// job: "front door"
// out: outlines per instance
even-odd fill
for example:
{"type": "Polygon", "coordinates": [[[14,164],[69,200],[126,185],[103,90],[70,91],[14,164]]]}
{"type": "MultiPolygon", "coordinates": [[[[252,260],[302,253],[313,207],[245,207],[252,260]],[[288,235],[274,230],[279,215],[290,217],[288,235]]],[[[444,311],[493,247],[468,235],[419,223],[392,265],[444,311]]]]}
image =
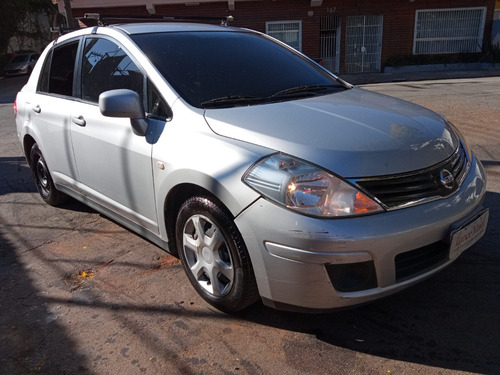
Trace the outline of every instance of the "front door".
{"type": "Polygon", "coordinates": [[[100,112],[98,105],[99,94],[106,90],[125,88],[137,91],[142,97],[146,79],[137,66],[122,48],[115,42],[105,38],[86,38],[83,54],[81,95],[82,101],[76,104],[71,114],[72,140],[81,187],[89,197],[109,209],[135,222],[154,233],[158,233],[151,160],[152,146],[145,137],[138,136],[133,133],[129,119],[104,117],[100,112]]]}

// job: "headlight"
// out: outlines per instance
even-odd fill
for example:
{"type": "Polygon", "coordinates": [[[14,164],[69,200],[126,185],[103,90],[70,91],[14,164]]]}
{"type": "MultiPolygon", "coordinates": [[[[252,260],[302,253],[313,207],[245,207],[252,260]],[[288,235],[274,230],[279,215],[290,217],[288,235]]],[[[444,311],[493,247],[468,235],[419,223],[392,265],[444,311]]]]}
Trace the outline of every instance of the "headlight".
{"type": "Polygon", "coordinates": [[[267,198],[286,207],[307,215],[326,217],[335,217],[374,213],[383,211],[380,205],[351,185],[330,173],[313,165],[284,154],[275,154],[265,158],[250,168],[243,178],[244,182],[267,198]]]}

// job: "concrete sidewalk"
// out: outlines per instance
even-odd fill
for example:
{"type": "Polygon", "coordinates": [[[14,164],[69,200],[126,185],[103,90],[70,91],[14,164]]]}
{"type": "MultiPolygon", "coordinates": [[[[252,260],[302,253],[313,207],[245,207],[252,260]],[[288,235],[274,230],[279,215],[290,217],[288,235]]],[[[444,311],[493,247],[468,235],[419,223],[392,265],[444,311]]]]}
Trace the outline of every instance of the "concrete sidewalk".
{"type": "Polygon", "coordinates": [[[495,64],[489,69],[467,69],[467,68],[459,70],[431,70],[430,66],[424,66],[416,67],[413,69],[388,69],[389,72],[377,73],[368,73],[340,74],[339,76],[348,82],[355,85],[390,82],[420,81],[425,80],[455,79],[464,78],[476,78],[496,76],[500,76],[500,64],[495,64]]]}

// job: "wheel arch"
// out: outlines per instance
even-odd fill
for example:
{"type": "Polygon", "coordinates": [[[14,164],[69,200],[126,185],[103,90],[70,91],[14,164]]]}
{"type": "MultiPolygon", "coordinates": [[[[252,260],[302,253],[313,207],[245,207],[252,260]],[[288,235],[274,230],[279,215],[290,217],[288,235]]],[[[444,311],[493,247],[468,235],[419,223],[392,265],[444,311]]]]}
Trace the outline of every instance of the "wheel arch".
{"type": "Polygon", "coordinates": [[[189,198],[196,196],[200,196],[208,198],[212,200],[232,218],[234,219],[234,216],[224,203],[213,193],[207,189],[198,185],[191,183],[181,183],[172,188],[169,192],[164,202],[163,214],[166,232],[169,240],[169,251],[174,255],[178,256],[178,251],[177,247],[175,230],[177,217],[181,207],[189,198]]]}
{"type": "Polygon", "coordinates": [[[27,134],[24,136],[23,143],[23,148],[25,156],[27,161],[31,168],[31,155],[30,157],[31,150],[34,144],[37,143],[36,141],[31,135],[27,134]]]}

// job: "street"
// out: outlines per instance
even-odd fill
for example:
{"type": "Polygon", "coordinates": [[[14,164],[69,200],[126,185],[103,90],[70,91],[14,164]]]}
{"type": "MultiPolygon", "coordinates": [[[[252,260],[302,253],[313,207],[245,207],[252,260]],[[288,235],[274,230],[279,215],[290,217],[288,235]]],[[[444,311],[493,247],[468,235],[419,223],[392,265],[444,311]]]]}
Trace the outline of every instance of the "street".
{"type": "Polygon", "coordinates": [[[459,128],[484,166],[488,176],[486,205],[491,209],[487,234],[443,272],[401,293],[369,305],[334,313],[309,315],[275,311],[258,304],[236,316],[225,315],[206,304],[190,285],[179,261],[152,244],[82,204],[72,201],[60,209],[46,205],[38,195],[16,134],[12,105],[17,91],[27,78],[0,79],[0,374],[354,374],[415,374],[500,373],[500,326],[499,322],[500,302],[500,77],[374,84],[364,88],[415,102],[443,114],[459,128]]]}

